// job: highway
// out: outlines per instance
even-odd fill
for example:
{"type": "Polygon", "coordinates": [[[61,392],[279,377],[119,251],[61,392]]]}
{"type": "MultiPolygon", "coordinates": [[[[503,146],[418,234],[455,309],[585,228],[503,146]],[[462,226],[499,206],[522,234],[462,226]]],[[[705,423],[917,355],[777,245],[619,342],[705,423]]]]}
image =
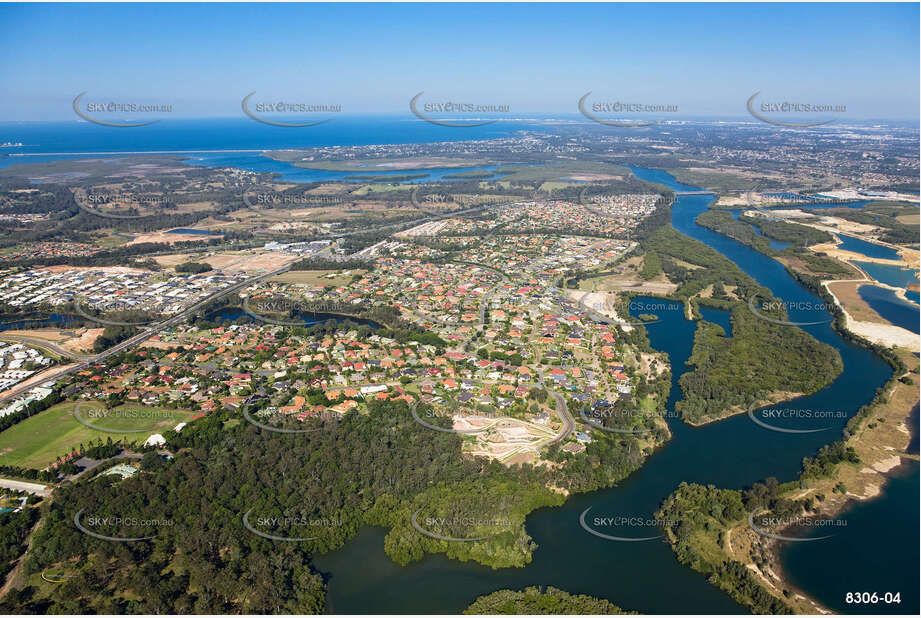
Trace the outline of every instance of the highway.
{"type": "MultiPolygon", "coordinates": [[[[89,366],[137,345],[164,330],[180,323],[188,317],[213,301],[261,281],[278,275],[290,270],[291,263],[281,268],[250,278],[218,291],[175,315],[146,329],[140,333],[96,355],[82,356],[76,355],[44,340],[8,335],[18,341],[46,348],[64,357],[76,360],[76,364],[48,378],[56,380],[81,370],[89,366]]],[[[310,238],[310,240],[340,238],[356,234],[364,234],[379,230],[406,224],[405,222],[374,228],[310,238]]],[[[6,395],[0,397],[0,405],[13,400],[34,387],[33,383],[20,385],[9,390],[6,395]]],[[[475,207],[438,216],[428,216],[417,221],[423,221],[458,216],[480,210],[484,207],[475,207]]]]}
{"type": "MultiPolygon", "coordinates": [[[[134,336],[98,354],[79,358],[78,362],[49,379],[58,379],[84,369],[89,366],[100,362],[135,346],[164,330],[180,323],[212,302],[256,283],[289,271],[292,264],[288,264],[283,267],[239,282],[216,292],[188,307],[174,316],[153,325],[134,336]]],[[[14,399],[35,386],[35,383],[21,385],[10,390],[7,395],[0,398],[0,405],[14,399]]],[[[51,348],[44,341],[35,344],[51,348]]],[[[72,354],[66,353],[68,357],[74,358],[72,354]]]]}

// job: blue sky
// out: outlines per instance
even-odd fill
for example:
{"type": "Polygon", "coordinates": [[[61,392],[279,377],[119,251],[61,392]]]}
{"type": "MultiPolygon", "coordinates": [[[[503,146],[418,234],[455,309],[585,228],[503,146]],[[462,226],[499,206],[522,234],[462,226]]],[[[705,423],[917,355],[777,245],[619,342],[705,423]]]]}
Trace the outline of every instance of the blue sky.
{"type": "Polygon", "coordinates": [[[252,90],[269,99],[342,105],[344,112],[408,112],[408,100],[420,90],[435,99],[509,105],[514,113],[577,113],[576,101],[591,89],[599,99],[678,105],[681,115],[745,116],[745,99],[759,89],[777,98],[846,105],[852,118],[918,119],[919,102],[919,4],[694,4],[405,4],[275,5],[0,4],[0,120],[74,120],[71,103],[76,94],[87,90],[91,98],[171,103],[176,117],[240,115],[240,99],[252,90]]]}

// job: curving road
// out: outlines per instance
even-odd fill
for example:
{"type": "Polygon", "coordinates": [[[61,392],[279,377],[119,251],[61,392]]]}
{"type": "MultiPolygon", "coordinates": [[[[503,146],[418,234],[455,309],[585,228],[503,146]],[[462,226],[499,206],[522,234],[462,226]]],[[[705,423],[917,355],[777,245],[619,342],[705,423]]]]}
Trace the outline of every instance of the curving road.
{"type": "Polygon", "coordinates": [[[37,337],[19,335],[14,331],[5,331],[0,337],[0,341],[7,341],[13,343],[19,343],[26,344],[35,348],[43,348],[65,358],[78,361],[89,360],[90,356],[76,354],[69,350],[63,348],[54,342],[37,337]]]}
{"type": "Polygon", "coordinates": [[[553,397],[556,403],[556,411],[563,425],[556,437],[549,441],[547,445],[559,444],[571,435],[575,428],[575,420],[568,411],[565,399],[561,394],[550,389],[544,387],[544,382],[542,374],[538,374],[539,381],[536,383],[522,383],[521,385],[529,388],[533,387],[544,388],[551,397],[553,397]]]}

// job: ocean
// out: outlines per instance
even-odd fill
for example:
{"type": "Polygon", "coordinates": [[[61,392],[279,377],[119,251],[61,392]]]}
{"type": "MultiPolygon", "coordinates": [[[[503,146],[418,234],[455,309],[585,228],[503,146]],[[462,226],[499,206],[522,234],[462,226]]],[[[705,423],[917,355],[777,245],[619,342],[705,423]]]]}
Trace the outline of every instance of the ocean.
{"type": "Polygon", "coordinates": [[[476,127],[446,127],[426,122],[409,114],[379,114],[336,117],[326,123],[311,127],[274,127],[246,118],[190,119],[164,120],[155,124],[141,127],[107,127],[79,120],[56,122],[0,122],[0,143],[22,143],[21,147],[0,147],[0,154],[74,154],[196,151],[200,152],[238,150],[257,152],[266,150],[383,144],[427,143],[445,141],[476,140],[509,137],[521,131],[535,131],[555,123],[552,119],[499,120],[493,124],[476,127]]]}
{"type": "MultiPolygon", "coordinates": [[[[382,114],[338,117],[323,125],[297,128],[274,127],[245,118],[166,120],[150,126],[126,128],[106,127],[83,121],[47,122],[0,122],[0,143],[21,143],[22,146],[0,147],[0,169],[20,164],[99,156],[158,154],[175,154],[186,157],[189,164],[210,167],[232,167],[258,172],[278,172],[283,180],[294,182],[335,181],[360,173],[305,169],[270,159],[261,153],[270,150],[363,146],[385,144],[410,144],[491,139],[515,137],[526,132],[545,131],[559,122],[552,119],[499,120],[493,124],[477,127],[445,127],[423,121],[411,115],[382,114]]],[[[419,182],[439,181],[445,175],[495,167],[431,168],[419,182]]],[[[407,175],[407,171],[367,171],[374,175],[407,175]]]]}

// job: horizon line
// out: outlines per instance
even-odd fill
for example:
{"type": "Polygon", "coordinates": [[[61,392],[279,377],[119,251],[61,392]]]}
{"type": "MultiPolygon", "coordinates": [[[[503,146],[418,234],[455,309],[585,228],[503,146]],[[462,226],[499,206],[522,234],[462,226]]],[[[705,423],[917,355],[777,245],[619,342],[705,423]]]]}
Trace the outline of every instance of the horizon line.
{"type": "MultiPolygon", "coordinates": [[[[515,122],[543,120],[552,120],[559,117],[576,119],[586,124],[596,124],[596,122],[578,112],[530,112],[512,117],[497,116],[485,114],[478,117],[505,122],[515,122]]],[[[671,124],[677,122],[697,121],[762,124],[764,123],[744,113],[726,116],[706,114],[701,113],[659,120],[657,124],[671,124]]],[[[416,122],[428,122],[409,112],[399,111],[360,111],[362,112],[339,113],[329,121],[338,118],[355,118],[373,116],[401,116],[416,122]]],[[[921,123],[921,118],[913,117],[862,116],[851,118],[834,117],[835,123],[847,124],[849,122],[908,122],[921,123]]],[[[43,123],[81,124],[92,125],[96,123],[78,118],[60,118],[56,119],[16,119],[12,120],[0,119],[0,124],[43,123]]],[[[233,114],[217,116],[158,116],[156,120],[190,121],[199,120],[250,120],[244,115],[233,114]]],[[[467,120],[478,119],[460,115],[458,119],[467,120]]],[[[307,115],[298,115],[291,118],[307,118],[312,117],[307,115]]],[[[119,120],[133,120],[134,118],[125,117],[119,120]]]]}

